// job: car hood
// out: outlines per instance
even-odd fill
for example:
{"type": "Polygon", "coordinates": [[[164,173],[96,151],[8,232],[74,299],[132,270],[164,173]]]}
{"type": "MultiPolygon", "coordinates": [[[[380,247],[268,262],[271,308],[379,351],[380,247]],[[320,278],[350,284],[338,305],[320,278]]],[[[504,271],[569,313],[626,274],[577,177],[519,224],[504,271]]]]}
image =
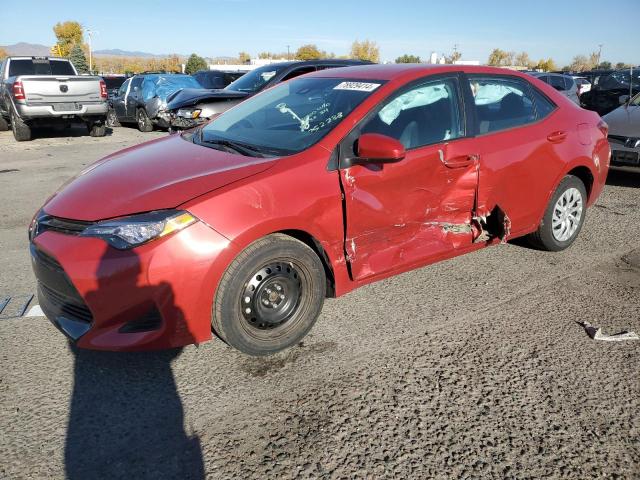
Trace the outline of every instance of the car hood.
{"type": "Polygon", "coordinates": [[[640,137],[640,106],[621,106],[602,117],[609,126],[609,134],[631,137],[640,137]]]}
{"type": "Polygon", "coordinates": [[[250,94],[247,92],[242,92],[224,89],[182,89],[170,98],[167,107],[170,110],[192,106],[202,102],[212,102],[247,98],[246,97],[250,94]]]}
{"type": "Polygon", "coordinates": [[[234,182],[261,172],[273,166],[277,160],[273,158],[254,158],[229,153],[197,145],[178,135],[172,135],[117,152],[94,163],[65,185],[45,204],[44,209],[47,214],[72,220],[94,221],[154,210],[174,208],[194,198],[234,182]]]}

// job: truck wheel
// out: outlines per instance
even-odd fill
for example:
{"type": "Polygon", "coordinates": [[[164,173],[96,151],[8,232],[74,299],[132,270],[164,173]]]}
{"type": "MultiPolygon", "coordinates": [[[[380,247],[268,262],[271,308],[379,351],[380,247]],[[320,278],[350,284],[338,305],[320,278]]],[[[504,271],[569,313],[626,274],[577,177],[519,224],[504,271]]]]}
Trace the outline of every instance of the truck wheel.
{"type": "Polygon", "coordinates": [[[3,118],[5,117],[0,116],[0,131],[6,131],[9,129],[7,121],[3,118]]]}
{"type": "Polygon", "coordinates": [[[32,136],[32,130],[12,109],[11,114],[11,123],[14,137],[16,141],[27,141],[31,140],[32,136]]]}
{"type": "Polygon", "coordinates": [[[529,235],[528,239],[531,245],[540,249],[550,251],[560,251],[566,249],[574,242],[580,232],[585,220],[587,197],[586,189],[583,182],[578,178],[572,175],[568,175],[563,178],[553,195],[537,231],[529,235]]]}
{"type": "Polygon", "coordinates": [[[212,326],[215,333],[228,344],[246,354],[257,356],[270,355],[296,344],[307,334],[314,324],[321,311],[326,291],[325,271],[321,260],[311,248],[298,240],[283,234],[272,234],[256,241],[239,254],[226,271],[221,280],[215,296],[212,317],[212,326]]]}
{"type": "Polygon", "coordinates": [[[105,122],[95,122],[97,123],[90,124],[88,125],[90,136],[95,137],[104,137],[106,133],[106,127],[105,122]]]}
{"type": "Polygon", "coordinates": [[[118,120],[115,110],[111,107],[108,111],[106,121],[106,126],[113,128],[114,127],[120,127],[121,125],[119,121],[118,120]]]}
{"type": "Polygon", "coordinates": [[[153,123],[149,118],[146,112],[143,108],[139,108],[136,113],[136,117],[138,129],[142,132],[151,132],[153,129],[153,123]]]}

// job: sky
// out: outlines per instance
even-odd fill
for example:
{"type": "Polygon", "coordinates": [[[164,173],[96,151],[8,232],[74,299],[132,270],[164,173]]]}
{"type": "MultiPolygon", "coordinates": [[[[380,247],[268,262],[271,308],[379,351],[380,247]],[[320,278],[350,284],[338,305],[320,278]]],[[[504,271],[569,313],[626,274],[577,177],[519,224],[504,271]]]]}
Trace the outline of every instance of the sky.
{"type": "Polygon", "coordinates": [[[104,1],[70,0],[0,0],[0,45],[23,42],[53,45],[56,41],[51,27],[58,21],[75,20],[94,31],[93,50],[118,49],[163,54],[173,53],[184,54],[196,53],[206,57],[235,56],[242,50],[256,56],[261,51],[285,52],[289,44],[292,53],[302,44],[313,43],[321,49],[341,55],[347,54],[354,39],[371,39],[380,46],[381,60],[392,60],[405,53],[428,59],[431,52],[450,54],[456,44],[464,60],[478,60],[484,63],[493,48],[516,52],[527,51],[532,59],[552,57],[559,65],[569,64],[575,55],[596,51],[602,43],[602,60],[640,65],[640,0],[617,0],[609,13],[602,0],[541,0],[525,2],[514,0],[443,0],[436,2],[428,0],[318,0],[312,1],[268,0],[203,0],[184,2],[173,0],[110,0],[104,1]]]}

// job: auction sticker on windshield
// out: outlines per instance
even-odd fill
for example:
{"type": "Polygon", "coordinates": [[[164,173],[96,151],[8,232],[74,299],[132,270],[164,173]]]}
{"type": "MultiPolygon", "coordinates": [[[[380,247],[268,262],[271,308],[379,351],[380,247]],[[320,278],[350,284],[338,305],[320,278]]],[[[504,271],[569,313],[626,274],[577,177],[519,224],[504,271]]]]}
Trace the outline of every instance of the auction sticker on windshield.
{"type": "Polygon", "coordinates": [[[382,84],[375,83],[357,82],[348,82],[346,81],[341,83],[334,87],[334,90],[348,90],[357,91],[372,92],[382,84]]]}

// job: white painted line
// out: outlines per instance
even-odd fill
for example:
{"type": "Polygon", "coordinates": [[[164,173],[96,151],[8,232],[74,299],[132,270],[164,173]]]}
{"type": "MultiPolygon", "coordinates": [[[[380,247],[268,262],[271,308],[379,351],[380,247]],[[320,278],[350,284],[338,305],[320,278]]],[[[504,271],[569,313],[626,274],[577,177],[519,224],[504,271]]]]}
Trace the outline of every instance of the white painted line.
{"type": "Polygon", "coordinates": [[[45,316],[40,306],[38,305],[33,305],[29,310],[24,316],[27,317],[38,317],[45,316]]]}

